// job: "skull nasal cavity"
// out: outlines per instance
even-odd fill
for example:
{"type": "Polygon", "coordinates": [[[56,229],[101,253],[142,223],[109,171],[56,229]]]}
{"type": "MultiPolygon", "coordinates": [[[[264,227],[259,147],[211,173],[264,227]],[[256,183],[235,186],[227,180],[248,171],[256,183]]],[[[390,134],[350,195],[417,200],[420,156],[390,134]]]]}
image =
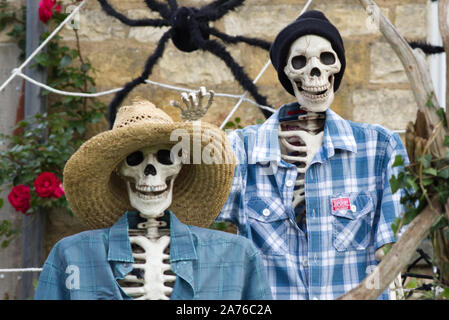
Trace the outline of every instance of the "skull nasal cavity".
{"type": "Polygon", "coordinates": [[[316,67],[312,69],[310,74],[311,76],[315,76],[317,77],[321,76],[321,71],[317,68],[316,67]]]}
{"type": "Polygon", "coordinates": [[[144,171],[144,173],[146,176],[150,175],[155,176],[157,173],[156,169],[152,164],[148,164],[145,168],[144,171]]]}

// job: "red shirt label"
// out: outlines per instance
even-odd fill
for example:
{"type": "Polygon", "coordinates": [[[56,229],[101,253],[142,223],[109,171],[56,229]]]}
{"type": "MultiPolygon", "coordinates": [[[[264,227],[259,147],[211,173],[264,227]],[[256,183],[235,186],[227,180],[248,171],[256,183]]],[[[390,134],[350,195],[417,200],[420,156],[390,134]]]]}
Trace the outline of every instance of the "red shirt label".
{"type": "Polygon", "coordinates": [[[332,208],[333,212],[341,210],[350,210],[351,206],[350,205],[350,199],[346,197],[347,198],[342,198],[332,199],[332,208]]]}

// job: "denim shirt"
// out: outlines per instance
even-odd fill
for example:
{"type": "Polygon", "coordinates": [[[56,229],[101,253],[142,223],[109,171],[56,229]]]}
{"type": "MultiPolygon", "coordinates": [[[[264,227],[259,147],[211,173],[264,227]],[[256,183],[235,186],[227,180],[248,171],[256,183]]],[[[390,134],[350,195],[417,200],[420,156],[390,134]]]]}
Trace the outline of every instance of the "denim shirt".
{"type": "MultiPolygon", "coordinates": [[[[284,105],[263,124],[232,131],[228,136],[239,163],[236,169],[230,194],[217,220],[233,222],[238,228],[239,234],[252,240],[262,252],[274,299],[335,299],[358,285],[378,265],[374,252],[385,244],[396,241],[391,225],[395,218],[400,216],[403,210],[400,200],[402,191],[392,194],[389,180],[393,174],[397,176],[400,168],[392,166],[397,156],[401,156],[408,162],[407,153],[398,135],[380,126],[345,120],[329,108],[326,113],[322,146],[314,157],[305,174],[306,229],[298,227],[292,202],[297,172],[295,165],[282,161],[278,135],[279,115],[284,105]]],[[[387,299],[389,294],[385,293],[380,298],[387,299]]]]}
{"type": "MultiPolygon", "coordinates": [[[[253,300],[271,299],[271,294],[259,251],[245,238],[224,232],[186,225],[180,222],[172,212],[167,211],[170,221],[170,263],[172,270],[177,275],[171,296],[171,300],[186,299],[214,299],[219,300],[228,299],[237,300],[244,299],[253,300]]],[[[126,212],[112,227],[82,232],[62,239],[52,249],[44,265],[38,284],[35,299],[65,300],[131,299],[118,285],[117,280],[122,279],[133,269],[133,257],[128,232],[137,222],[139,215],[135,212],[126,212]]]]}

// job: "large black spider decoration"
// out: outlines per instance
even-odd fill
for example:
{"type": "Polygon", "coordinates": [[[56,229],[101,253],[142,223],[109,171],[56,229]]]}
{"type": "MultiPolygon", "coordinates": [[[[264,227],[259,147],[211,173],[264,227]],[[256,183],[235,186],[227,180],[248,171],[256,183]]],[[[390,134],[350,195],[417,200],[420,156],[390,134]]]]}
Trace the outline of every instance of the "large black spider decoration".
{"type": "MultiPolygon", "coordinates": [[[[210,26],[208,23],[222,18],[225,14],[243,4],[245,0],[217,0],[198,9],[193,7],[178,7],[177,0],[168,0],[167,4],[152,0],[145,0],[147,7],[151,10],[158,12],[161,17],[160,19],[131,19],[118,12],[105,0],[99,0],[102,8],[106,13],[116,18],[126,25],[136,27],[146,26],[161,27],[167,26],[171,27],[162,35],[154,52],[150,55],[140,76],[125,84],[124,88],[115,95],[109,106],[109,121],[111,125],[114,121],[117,108],[123,101],[130,91],[140,84],[144,83],[151,73],[154,66],[163,53],[167,42],[170,38],[177,49],[186,52],[192,52],[199,49],[209,52],[223,60],[241,86],[251,94],[259,105],[267,105],[267,98],[260,94],[257,88],[240,65],[236,62],[226,49],[223,44],[214,39],[209,39],[213,36],[229,44],[243,43],[269,50],[271,43],[260,39],[241,36],[230,36],[210,26]]],[[[266,117],[272,116],[270,112],[262,110],[266,117]]]]}

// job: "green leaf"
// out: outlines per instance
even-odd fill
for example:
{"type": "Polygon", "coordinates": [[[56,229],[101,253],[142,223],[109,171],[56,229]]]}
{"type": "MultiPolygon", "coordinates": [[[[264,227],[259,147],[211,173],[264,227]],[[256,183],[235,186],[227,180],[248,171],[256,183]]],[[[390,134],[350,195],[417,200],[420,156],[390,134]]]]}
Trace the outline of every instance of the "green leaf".
{"type": "Polygon", "coordinates": [[[440,177],[444,179],[449,179],[449,168],[445,168],[447,169],[444,169],[439,172],[438,173],[438,177],[440,177]]]}
{"type": "Polygon", "coordinates": [[[41,53],[40,53],[34,57],[34,61],[42,66],[46,67],[49,66],[50,62],[50,59],[48,54],[44,52],[43,52],[41,53]]]}
{"type": "Polygon", "coordinates": [[[72,58],[70,56],[66,55],[60,60],[59,66],[60,68],[64,68],[72,62],[72,58]]]}
{"type": "Polygon", "coordinates": [[[424,186],[426,186],[430,185],[434,183],[434,180],[432,179],[423,179],[422,182],[424,186]]]}
{"type": "Polygon", "coordinates": [[[448,299],[449,299],[449,288],[444,288],[444,290],[442,294],[442,297],[448,299]]]}
{"type": "Polygon", "coordinates": [[[423,173],[428,174],[433,176],[437,176],[438,173],[436,169],[434,168],[428,168],[424,170],[423,169],[423,173]]]}
{"type": "Polygon", "coordinates": [[[418,283],[416,278],[411,278],[408,282],[406,286],[407,289],[414,289],[418,287],[418,283]]]}
{"type": "Polygon", "coordinates": [[[235,120],[235,123],[239,124],[241,122],[241,118],[237,117],[233,120],[235,120]]]}
{"type": "Polygon", "coordinates": [[[2,198],[0,198],[0,210],[3,206],[4,202],[2,198]]]}
{"type": "Polygon", "coordinates": [[[446,135],[444,141],[444,145],[447,147],[449,147],[449,135],[446,135]]]}
{"type": "Polygon", "coordinates": [[[401,218],[395,218],[391,226],[392,229],[395,235],[398,233],[400,224],[401,222],[401,218]]]}
{"type": "Polygon", "coordinates": [[[91,65],[89,63],[85,63],[81,65],[81,70],[82,72],[86,72],[90,70],[91,69],[91,65]]]}
{"type": "Polygon", "coordinates": [[[392,166],[393,167],[403,166],[404,164],[404,160],[402,156],[401,155],[397,155],[395,158],[395,160],[392,166]]]}
{"type": "Polygon", "coordinates": [[[448,225],[448,221],[444,214],[440,215],[431,227],[430,229],[430,233],[432,233],[439,229],[446,227],[448,225]]]}
{"type": "Polygon", "coordinates": [[[437,114],[444,123],[446,119],[445,114],[445,110],[443,108],[439,108],[436,112],[437,114]]]}
{"type": "Polygon", "coordinates": [[[432,155],[428,154],[424,155],[424,157],[422,161],[423,161],[423,167],[425,168],[429,168],[431,164],[432,159],[432,155]]]}
{"type": "Polygon", "coordinates": [[[415,192],[419,190],[419,186],[418,185],[415,181],[415,180],[410,177],[407,177],[406,180],[407,185],[411,187],[415,192]]]}
{"type": "Polygon", "coordinates": [[[393,175],[390,180],[390,184],[391,190],[393,194],[397,192],[400,189],[401,185],[401,184],[394,175],[393,175]]]}
{"type": "Polygon", "coordinates": [[[417,216],[418,212],[416,209],[415,209],[407,211],[404,215],[404,225],[406,225],[408,224],[417,216]]]}

